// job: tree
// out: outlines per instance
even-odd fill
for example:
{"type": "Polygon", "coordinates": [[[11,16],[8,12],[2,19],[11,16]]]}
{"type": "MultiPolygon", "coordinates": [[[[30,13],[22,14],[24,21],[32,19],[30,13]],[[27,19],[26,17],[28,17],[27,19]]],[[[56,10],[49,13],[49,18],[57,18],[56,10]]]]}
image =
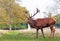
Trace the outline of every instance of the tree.
{"type": "MultiPolygon", "coordinates": [[[[7,18],[6,20],[7,22],[6,23],[9,27],[11,32],[12,24],[14,23],[23,22],[23,23],[27,21],[23,19],[25,19],[25,18],[22,13],[23,13],[24,10],[27,10],[25,8],[20,6],[20,5],[15,3],[15,0],[0,0],[0,7],[5,11],[2,15],[6,14],[6,17],[3,18],[7,18]],[[22,20],[23,20],[23,21],[22,22],[22,20]]],[[[3,11],[2,10],[2,12],[3,12],[3,11]]]]}
{"type": "Polygon", "coordinates": [[[52,16],[53,14],[57,14],[60,13],[59,10],[60,12],[60,0],[51,0],[54,1],[55,4],[53,5],[49,5],[46,7],[48,14],[52,16]]]}
{"type": "Polygon", "coordinates": [[[59,17],[60,19],[60,14],[58,14],[55,16],[54,17],[56,20],[56,25],[60,27],[60,21],[59,17]]]}
{"type": "Polygon", "coordinates": [[[48,17],[52,17],[53,14],[57,14],[57,8],[54,6],[56,5],[52,6],[48,6],[46,7],[47,11],[46,12],[48,16],[48,17]]]}
{"type": "Polygon", "coordinates": [[[57,9],[60,9],[60,0],[53,0],[56,4],[57,9]]]}

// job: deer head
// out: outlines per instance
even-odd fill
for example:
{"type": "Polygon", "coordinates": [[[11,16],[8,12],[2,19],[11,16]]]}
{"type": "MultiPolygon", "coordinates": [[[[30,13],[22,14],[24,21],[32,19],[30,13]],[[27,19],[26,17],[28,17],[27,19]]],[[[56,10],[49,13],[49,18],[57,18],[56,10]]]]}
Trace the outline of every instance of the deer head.
{"type": "Polygon", "coordinates": [[[33,26],[33,28],[36,23],[35,20],[34,21],[32,17],[34,17],[39,11],[37,7],[36,10],[36,11],[33,16],[29,16],[29,17],[26,16],[27,12],[28,11],[24,11],[24,15],[27,19],[27,23],[31,25],[29,26],[33,26]]]}
{"type": "Polygon", "coordinates": [[[37,9],[39,8],[36,8],[36,11],[33,16],[31,16],[27,17],[25,14],[29,13],[26,11],[24,11],[24,16],[29,20],[32,20],[32,17],[33,17],[39,12],[41,12],[37,9]]]}

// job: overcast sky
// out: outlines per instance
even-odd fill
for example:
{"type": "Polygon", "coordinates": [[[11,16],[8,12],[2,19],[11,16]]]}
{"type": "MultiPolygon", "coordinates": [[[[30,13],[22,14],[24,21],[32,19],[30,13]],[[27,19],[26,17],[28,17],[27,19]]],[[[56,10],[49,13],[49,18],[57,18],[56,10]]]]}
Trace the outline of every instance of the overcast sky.
{"type": "Polygon", "coordinates": [[[44,11],[46,11],[47,6],[52,6],[52,8],[55,4],[56,5],[54,1],[52,0],[21,0],[21,2],[19,2],[20,5],[24,7],[26,7],[26,9],[30,11],[29,12],[32,16],[36,10],[37,7],[40,11],[40,13],[39,13],[35,16],[33,17],[36,18],[43,18],[47,15],[43,14],[44,11]]]}

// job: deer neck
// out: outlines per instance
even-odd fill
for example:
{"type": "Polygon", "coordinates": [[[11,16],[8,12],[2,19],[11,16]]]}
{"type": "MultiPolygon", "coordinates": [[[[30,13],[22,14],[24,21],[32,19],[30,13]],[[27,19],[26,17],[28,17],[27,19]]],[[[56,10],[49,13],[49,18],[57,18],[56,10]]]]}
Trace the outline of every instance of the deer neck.
{"type": "Polygon", "coordinates": [[[34,27],[36,23],[35,20],[30,20],[28,23],[31,24],[29,25],[34,27]]]}

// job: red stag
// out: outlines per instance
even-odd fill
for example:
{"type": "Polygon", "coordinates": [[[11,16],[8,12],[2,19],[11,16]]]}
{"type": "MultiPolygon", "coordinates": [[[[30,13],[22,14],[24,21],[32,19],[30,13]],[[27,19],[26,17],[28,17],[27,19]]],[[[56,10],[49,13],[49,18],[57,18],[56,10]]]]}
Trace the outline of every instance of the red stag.
{"type": "MultiPolygon", "coordinates": [[[[26,23],[30,24],[31,28],[35,28],[36,30],[36,38],[38,38],[38,30],[41,29],[42,34],[45,39],[45,37],[43,32],[43,28],[48,27],[50,27],[51,32],[50,36],[51,38],[54,37],[55,29],[54,27],[53,27],[56,21],[54,20],[56,19],[50,18],[44,18],[40,19],[40,18],[35,20],[31,17],[35,16],[39,11],[37,8],[37,12],[33,15],[34,16],[28,17],[24,14],[24,15],[28,20],[28,22],[26,23]]],[[[28,12],[23,12],[26,13],[28,12]]]]}

